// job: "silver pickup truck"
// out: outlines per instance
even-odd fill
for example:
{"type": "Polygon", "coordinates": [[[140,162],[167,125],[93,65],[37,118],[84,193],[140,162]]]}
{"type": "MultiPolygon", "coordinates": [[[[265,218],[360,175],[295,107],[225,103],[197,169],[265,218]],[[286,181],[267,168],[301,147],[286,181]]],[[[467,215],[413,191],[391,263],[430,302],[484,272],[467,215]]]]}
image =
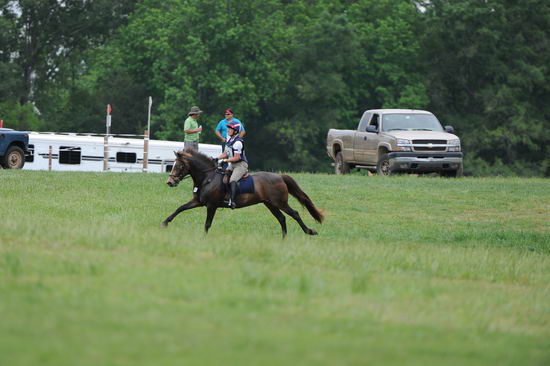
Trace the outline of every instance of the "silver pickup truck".
{"type": "Polygon", "coordinates": [[[357,130],[346,130],[330,129],[327,136],[327,153],[334,161],[335,170],[336,174],[348,174],[351,168],[362,168],[383,175],[389,175],[393,173],[425,173],[436,172],[442,176],[455,177],[463,176],[463,155],[459,138],[453,134],[454,130],[451,126],[443,127],[435,116],[430,112],[421,110],[399,109],[378,109],[365,111],[359,122],[357,130]]]}

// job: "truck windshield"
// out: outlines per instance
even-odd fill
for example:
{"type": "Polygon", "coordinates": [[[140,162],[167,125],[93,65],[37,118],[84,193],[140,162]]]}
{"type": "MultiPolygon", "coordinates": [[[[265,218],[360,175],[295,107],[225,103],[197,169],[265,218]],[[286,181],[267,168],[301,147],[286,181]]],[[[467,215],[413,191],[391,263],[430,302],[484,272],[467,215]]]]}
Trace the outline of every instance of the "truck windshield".
{"type": "Polygon", "coordinates": [[[443,128],[435,116],[431,114],[405,114],[402,113],[398,114],[384,114],[382,121],[382,131],[405,130],[415,130],[438,131],[443,131],[443,128]]]}

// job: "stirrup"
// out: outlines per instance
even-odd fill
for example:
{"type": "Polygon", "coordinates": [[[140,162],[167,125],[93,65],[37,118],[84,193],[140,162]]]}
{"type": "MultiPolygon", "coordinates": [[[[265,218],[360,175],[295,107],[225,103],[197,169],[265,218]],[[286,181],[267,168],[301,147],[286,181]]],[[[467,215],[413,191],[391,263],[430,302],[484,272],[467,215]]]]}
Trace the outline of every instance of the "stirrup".
{"type": "Polygon", "coordinates": [[[227,200],[224,200],[223,202],[225,206],[230,208],[232,209],[236,208],[236,203],[232,201],[231,200],[231,199],[227,200]]]}

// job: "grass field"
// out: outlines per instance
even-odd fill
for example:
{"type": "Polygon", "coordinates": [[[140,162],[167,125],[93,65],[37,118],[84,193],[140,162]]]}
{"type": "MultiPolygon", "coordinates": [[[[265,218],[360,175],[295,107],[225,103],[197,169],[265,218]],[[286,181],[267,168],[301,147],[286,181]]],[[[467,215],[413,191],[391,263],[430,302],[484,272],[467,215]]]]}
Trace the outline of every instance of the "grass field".
{"type": "MultiPolygon", "coordinates": [[[[36,172],[3,170],[0,175],[0,365],[348,365],[550,365],[550,181],[545,179],[380,177],[291,174],[326,215],[325,225],[316,224],[304,209],[299,210],[306,223],[320,232],[316,237],[306,236],[292,219],[287,218],[289,234],[283,241],[278,223],[263,205],[235,211],[219,210],[208,236],[203,233],[205,208],[184,212],[165,230],[159,223],[191,196],[190,180],[175,188],[165,186],[166,175],[36,172]]],[[[298,210],[299,203],[291,198],[291,205],[298,210]]]]}

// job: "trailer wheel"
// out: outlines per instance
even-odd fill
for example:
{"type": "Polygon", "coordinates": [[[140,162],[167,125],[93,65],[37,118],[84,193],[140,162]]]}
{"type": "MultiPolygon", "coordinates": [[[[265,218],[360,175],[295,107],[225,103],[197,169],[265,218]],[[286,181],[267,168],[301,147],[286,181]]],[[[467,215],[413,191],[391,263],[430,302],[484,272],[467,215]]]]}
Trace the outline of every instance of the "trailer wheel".
{"type": "Polygon", "coordinates": [[[335,158],[335,173],[338,175],[348,174],[350,171],[350,167],[348,163],[345,163],[341,152],[337,152],[335,158]]]}
{"type": "Polygon", "coordinates": [[[20,147],[16,146],[12,146],[8,148],[8,150],[3,158],[2,165],[7,169],[20,169],[24,167],[25,161],[25,156],[24,152],[20,147]]]}

